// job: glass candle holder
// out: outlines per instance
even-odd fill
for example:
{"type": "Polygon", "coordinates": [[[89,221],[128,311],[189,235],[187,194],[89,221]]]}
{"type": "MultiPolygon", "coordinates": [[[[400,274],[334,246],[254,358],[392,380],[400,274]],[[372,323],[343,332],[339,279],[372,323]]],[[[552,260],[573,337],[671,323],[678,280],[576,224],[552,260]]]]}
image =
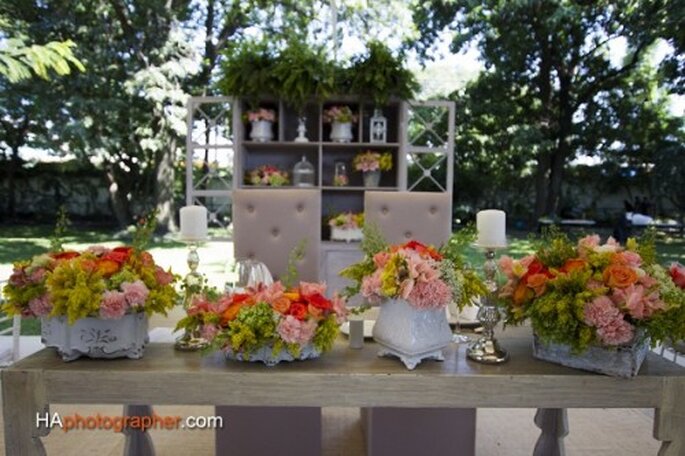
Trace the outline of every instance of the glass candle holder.
{"type": "Polygon", "coordinates": [[[347,172],[347,167],[346,163],[341,161],[337,161],[334,165],[334,177],[333,182],[334,186],[347,186],[349,183],[349,178],[347,172]]]}

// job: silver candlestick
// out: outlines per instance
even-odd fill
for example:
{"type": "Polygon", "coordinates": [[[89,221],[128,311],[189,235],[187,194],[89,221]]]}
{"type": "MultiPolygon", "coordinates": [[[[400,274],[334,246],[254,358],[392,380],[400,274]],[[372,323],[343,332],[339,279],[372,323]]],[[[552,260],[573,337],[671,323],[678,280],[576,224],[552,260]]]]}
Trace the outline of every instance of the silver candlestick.
{"type": "Polygon", "coordinates": [[[502,363],[508,360],[508,353],[500,347],[498,342],[494,336],[494,328],[500,320],[501,316],[495,300],[495,294],[498,288],[495,278],[497,268],[495,260],[495,248],[491,247],[484,247],[486,260],[484,264],[485,284],[488,291],[488,295],[482,298],[479,310],[477,316],[483,328],[483,335],[470,346],[467,350],[467,356],[472,360],[486,364],[497,364],[502,363]]]}
{"type": "MultiPolygon", "coordinates": [[[[203,276],[197,271],[200,261],[199,255],[197,251],[198,246],[198,242],[189,242],[189,250],[187,258],[187,264],[190,270],[184,279],[185,294],[184,295],[183,307],[187,311],[192,304],[194,296],[202,291],[204,280],[203,276]]],[[[200,336],[198,331],[190,331],[186,329],[183,335],[176,339],[175,348],[182,351],[195,351],[207,347],[208,341],[200,336]]]]}

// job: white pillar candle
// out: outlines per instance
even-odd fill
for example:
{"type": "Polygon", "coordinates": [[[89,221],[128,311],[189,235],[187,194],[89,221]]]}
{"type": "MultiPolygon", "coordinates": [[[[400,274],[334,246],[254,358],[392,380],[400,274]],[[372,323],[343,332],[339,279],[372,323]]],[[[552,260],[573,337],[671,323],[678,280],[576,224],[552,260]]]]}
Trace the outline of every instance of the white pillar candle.
{"type": "Polygon", "coordinates": [[[486,247],[502,247],[506,246],[506,216],[505,212],[500,210],[491,209],[481,211],[477,213],[477,225],[478,237],[477,242],[479,246],[486,247]]]}
{"type": "Polygon", "coordinates": [[[207,219],[207,211],[205,207],[201,206],[187,206],[180,209],[180,216],[181,238],[186,241],[200,241],[206,239],[208,230],[207,219]]]}

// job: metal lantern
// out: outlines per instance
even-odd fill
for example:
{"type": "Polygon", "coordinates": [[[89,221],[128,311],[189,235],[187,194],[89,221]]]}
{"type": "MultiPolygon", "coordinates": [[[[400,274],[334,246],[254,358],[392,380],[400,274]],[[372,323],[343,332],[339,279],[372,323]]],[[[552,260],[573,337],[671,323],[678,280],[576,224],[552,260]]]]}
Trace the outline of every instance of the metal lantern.
{"type": "Polygon", "coordinates": [[[381,109],[374,109],[374,114],[372,118],[371,116],[369,129],[370,133],[370,143],[387,143],[387,119],[383,115],[381,109]]]}
{"type": "Polygon", "coordinates": [[[315,185],[315,173],[314,166],[309,162],[307,160],[305,156],[302,156],[302,160],[295,165],[293,169],[293,182],[294,186],[299,187],[311,187],[315,185]]]}

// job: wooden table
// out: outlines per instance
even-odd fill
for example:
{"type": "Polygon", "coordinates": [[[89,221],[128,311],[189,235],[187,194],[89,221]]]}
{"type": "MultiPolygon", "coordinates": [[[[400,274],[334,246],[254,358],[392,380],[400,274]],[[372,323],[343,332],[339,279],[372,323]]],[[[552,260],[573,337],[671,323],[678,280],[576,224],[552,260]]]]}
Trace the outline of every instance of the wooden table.
{"type": "MultiPolygon", "coordinates": [[[[685,456],[685,369],[652,353],[648,355],[638,376],[632,380],[618,379],[563,367],[532,359],[530,335],[500,338],[501,343],[510,352],[511,360],[504,365],[490,366],[467,361],[464,355],[465,346],[450,345],[446,350],[446,362],[426,362],[410,372],[397,360],[376,358],[377,347],[370,342],[361,350],[348,349],[346,340],[340,339],[332,352],[317,360],[282,364],[273,368],[255,364],[227,362],[218,353],[204,357],[194,353],[176,352],[169,344],[150,344],[142,360],[81,360],[65,364],[51,348],[43,350],[2,372],[2,386],[6,455],[44,455],[40,437],[48,434],[49,428],[35,426],[36,412],[47,412],[50,403],[83,404],[177,404],[263,406],[430,407],[539,408],[545,410],[577,407],[586,408],[656,408],[654,434],[662,443],[659,456],[685,456]]],[[[541,440],[560,439],[565,434],[557,429],[543,427],[541,440]]]]}

